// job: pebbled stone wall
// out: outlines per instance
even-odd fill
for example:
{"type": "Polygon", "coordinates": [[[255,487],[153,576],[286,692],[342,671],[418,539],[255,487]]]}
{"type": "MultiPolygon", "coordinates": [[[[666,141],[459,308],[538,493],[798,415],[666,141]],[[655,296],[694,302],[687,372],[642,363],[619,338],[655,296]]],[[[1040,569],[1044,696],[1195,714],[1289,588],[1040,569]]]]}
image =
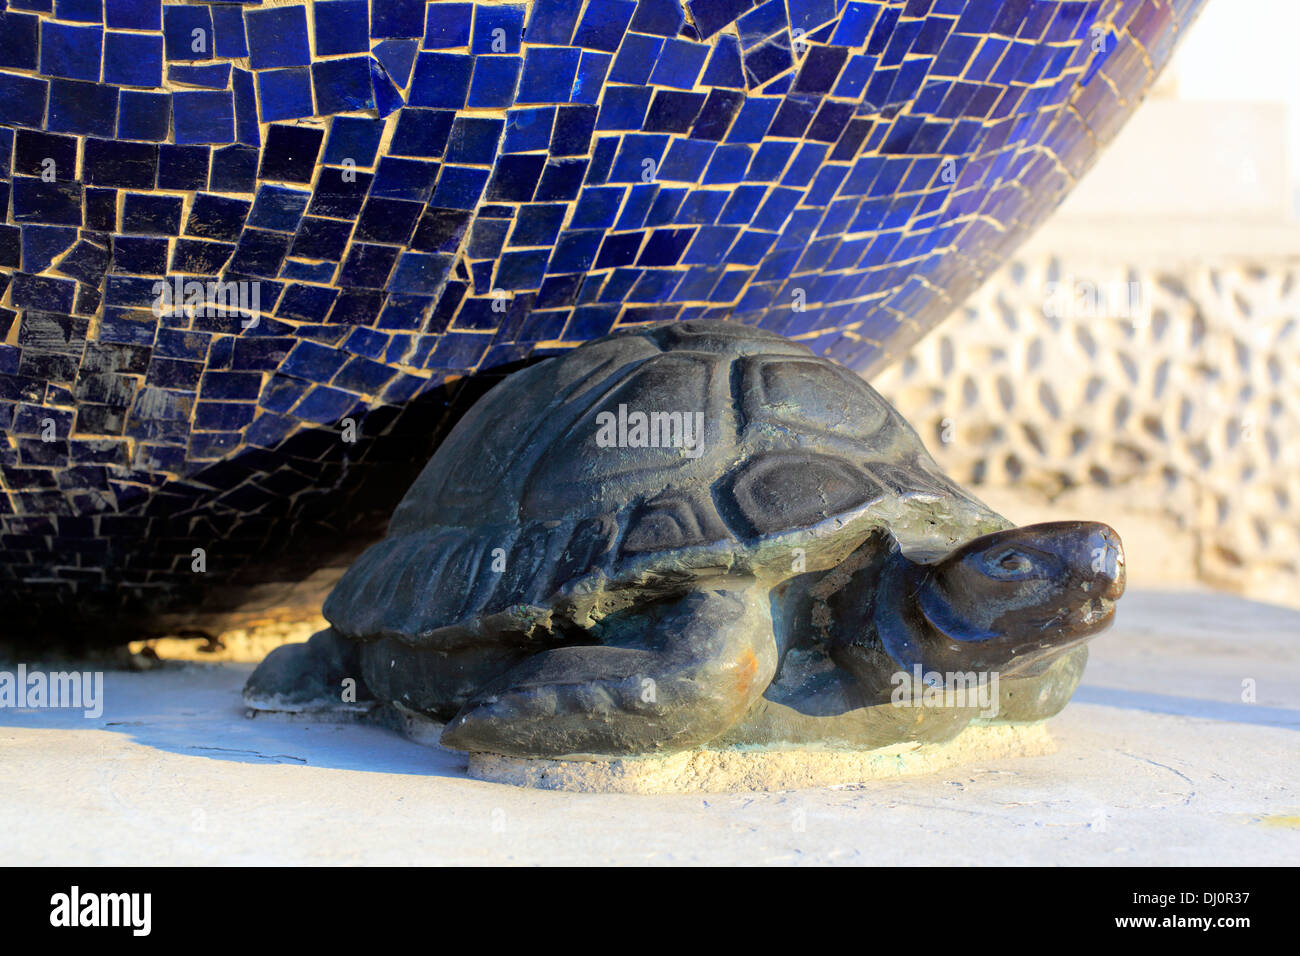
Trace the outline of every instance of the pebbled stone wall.
{"type": "Polygon", "coordinates": [[[1113,523],[1127,543],[1133,582],[1141,584],[1206,584],[1265,600],[1300,605],[1300,277],[1300,257],[1273,255],[1198,262],[1193,258],[1150,267],[1118,266],[1109,255],[1059,257],[1039,252],[1014,260],[965,303],[963,309],[873,382],[915,426],[948,474],[1020,522],[1056,517],[1093,517],[1113,523]]]}

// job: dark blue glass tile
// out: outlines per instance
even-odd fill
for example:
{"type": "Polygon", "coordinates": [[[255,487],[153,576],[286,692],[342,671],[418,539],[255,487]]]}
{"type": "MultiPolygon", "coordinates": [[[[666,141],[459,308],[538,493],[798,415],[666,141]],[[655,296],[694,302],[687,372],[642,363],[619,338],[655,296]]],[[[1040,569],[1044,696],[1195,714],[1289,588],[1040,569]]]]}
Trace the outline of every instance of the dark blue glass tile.
{"type": "Polygon", "coordinates": [[[717,141],[721,141],[725,136],[736,113],[745,100],[744,92],[714,89],[710,92],[691,132],[691,138],[717,141]]]}
{"type": "Polygon", "coordinates": [[[471,48],[472,54],[506,54],[519,52],[525,13],[525,7],[521,5],[495,5],[479,4],[476,11],[471,48]]]}
{"type": "Polygon", "coordinates": [[[464,47],[469,45],[473,8],[473,3],[440,2],[428,4],[423,43],[425,49],[438,49],[464,47]]]}
{"type": "MultiPolygon", "coordinates": [[[[244,16],[250,53],[250,62],[254,70],[278,67],[307,66],[311,64],[305,6],[292,6],[244,10],[244,16]]],[[[171,57],[170,45],[167,56],[171,57]]]]}
{"type": "Polygon", "coordinates": [[[0,67],[33,70],[37,69],[39,52],[38,45],[38,20],[37,16],[7,11],[0,11],[0,67]]]}
{"type": "Polygon", "coordinates": [[[82,282],[92,286],[98,286],[109,266],[110,256],[108,249],[83,240],[79,242],[57,267],[59,272],[77,279],[82,282]]]}
{"type": "MultiPolygon", "coordinates": [[[[332,119],[323,162],[334,165],[342,165],[349,159],[354,166],[366,167],[372,165],[384,127],[383,121],[364,117],[337,116],[332,119]]],[[[406,110],[399,119],[394,141],[399,138],[408,114],[422,114],[426,112],[421,110],[406,110]]]]}
{"type": "Polygon", "coordinates": [[[597,107],[583,105],[563,106],[558,108],[549,150],[552,156],[559,157],[585,155],[588,151],[598,114],[597,107]]]}
{"type": "MultiPolygon", "coordinates": [[[[368,325],[378,318],[383,307],[383,292],[372,289],[344,289],[329,312],[329,322],[339,325],[368,325]]],[[[343,285],[342,276],[339,280],[339,285],[343,285]]]]}
{"type": "Polygon", "coordinates": [[[314,262],[300,261],[288,258],[281,267],[280,278],[307,282],[324,283],[332,283],[337,263],[328,261],[314,262]]]}
{"type": "Polygon", "coordinates": [[[424,0],[371,0],[370,35],[376,38],[399,37],[418,37],[423,36],[425,4],[424,0]]]}
{"type": "Polygon", "coordinates": [[[876,3],[857,2],[853,0],[846,5],[831,38],[831,43],[841,46],[858,47],[864,43],[882,8],[882,4],[876,3]]]}
{"type": "Polygon", "coordinates": [[[571,102],[594,104],[600,101],[606,74],[613,59],[610,54],[587,51],[583,51],[570,97],[571,102]]]}
{"type": "Polygon", "coordinates": [[[609,52],[617,50],[636,6],[635,0],[589,0],[586,10],[574,36],[574,45],[609,52]]]}
{"type": "MultiPolygon", "coordinates": [[[[470,210],[429,207],[424,210],[410,244],[416,251],[437,252],[453,252],[457,250],[472,218],[470,210]]],[[[497,242],[492,252],[485,257],[483,253],[486,247],[481,240],[491,243],[491,239],[480,235],[479,226],[490,224],[498,228],[503,237],[510,221],[479,219],[472,231],[467,253],[472,258],[492,258],[500,251],[501,243],[497,242]]]]}
{"type": "Polygon", "coordinates": [[[20,230],[17,226],[0,226],[0,265],[17,270],[20,265],[21,243],[20,230]]]}
{"type": "Polygon", "coordinates": [[[611,86],[606,90],[600,106],[596,129],[603,131],[628,130],[641,130],[654,91],[649,87],[623,86],[611,86]]]}
{"type": "MultiPolygon", "coordinates": [[[[395,156],[416,156],[435,157],[442,156],[447,147],[447,138],[451,133],[451,120],[456,114],[448,109],[402,109],[388,152],[395,156]]],[[[382,126],[373,133],[377,144],[382,126]]]]}
{"type": "Polygon", "coordinates": [[[140,189],[151,188],[155,182],[159,149],[158,145],[90,138],[86,140],[83,147],[83,178],[88,183],[98,185],[140,189]]]}
{"type": "Polygon", "coordinates": [[[446,149],[447,162],[474,165],[492,165],[505,123],[501,120],[473,116],[457,118],[452,126],[446,149]]]}
{"type": "Polygon", "coordinates": [[[229,267],[231,271],[253,276],[273,277],[277,275],[292,238],[282,233],[246,228],[241,235],[229,267]]]}
{"type": "Polygon", "coordinates": [[[449,165],[442,169],[430,204],[439,208],[454,209],[473,209],[477,203],[488,180],[489,170],[470,167],[453,166],[449,165]]]}
{"type": "Polygon", "coordinates": [[[591,268],[604,234],[602,230],[567,230],[562,233],[556,245],[547,271],[551,273],[585,272],[591,268]]]}
{"type": "Polygon", "coordinates": [[[746,85],[739,44],[736,38],[725,34],[714,40],[713,50],[701,80],[703,86],[744,89],[746,85]]]}
{"type": "Polygon", "coordinates": [[[311,67],[312,81],[317,103],[317,112],[324,114],[356,111],[371,108],[375,105],[370,79],[370,61],[368,57],[350,57],[316,62],[311,67]]]}
{"type": "MultiPolygon", "coordinates": [[[[860,96],[871,76],[875,63],[875,58],[862,55],[853,55],[848,60],[833,91],[833,95],[840,97],[851,97],[855,98],[860,96]]],[[[941,84],[935,84],[937,90],[941,84]]]]}
{"type": "Polygon", "coordinates": [[[368,61],[375,109],[380,117],[387,117],[406,104],[400,91],[378,61],[372,58],[368,61]]]}
{"type": "Polygon", "coordinates": [[[300,258],[338,261],[342,258],[352,231],[352,222],[321,218],[307,217],[302,220],[288,254],[293,257],[300,258]]]}
{"type": "Polygon", "coordinates": [[[261,146],[257,98],[254,88],[253,73],[237,69],[233,71],[232,86],[234,97],[236,140],[241,144],[253,146],[261,146]]]}
{"type": "Polygon", "coordinates": [[[595,263],[595,268],[599,270],[631,265],[635,261],[644,236],[642,232],[607,234],[603,241],[595,263]]]}
{"type": "Polygon", "coordinates": [[[736,117],[726,139],[727,143],[758,143],[762,141],[770,126],[782,101],[774,97],[757,97],[746,101],[736,117]]]}
{"type": "Polygon", "coordinates": [[[75,180],[78,140],[71,136],[62,136],[31,130],[17,130],[16,135],[11,131],[13,137],[12,154],[12,168],[15,173],[50,179],[75,180]]]}
{"type": "Polygon", "coordinates": [[[40,57],[40,72],[46,76],[95,81],[99,80],[103,35],[100,26],[75,26],[47,20],[41,30],[40,57]]]}
{"type": "Polygon", "coordinates": [[[719,183],[740,182],[745,178],[745,170],[749,168],[751,156],[751,146],[719,146],[708,164],[703,182],[707,186],[719,185],[719,183]]]}
{"type": "Polygon", "coordinates": [[[161,0],[104,0],[105,22],[109,28],[151,30],[158,31],[161,26],[161,0]]]}
{"type": "Polygon", "coordinates": [[[397,370],[378,362],[358,356],[351,359],[337,375],[333,382],[334,386],[351,391],[363,393],[374,393],[380,391],[385,384],[397,374],[397,370]]]}
{"type": "Polygon", "coordinates": [[[570,227],[576,229],[598,228],[602,229],[612,226],[620,205],[625,191],[623,187],[587,187],[582,190],[581,197],[574,211],[570,227]]]}
{"type": "Polygon", "coordinates": [[[166,239],[150,239],[133,235],[113,235],[113,272],[134,276],[162,276],[166,271],[166,239]]]}
{"type": "Polygon", "coordinates": [[[224,90],[230,85],[231,64],[211,64],[199,65],[180,64],[168,66],[168,84],[203,87],[210,89],[224,90]]]}
{"type": "Polygon", "coordinates": [[[766,187],[754,185],[742,185],[731,191],[730,197],[718,217],[718,224],[747,224],[752,220],[766,192],[766,187]]]}
{"type": "Polygon", "coordinates": [[[83,216],[85,228],[107,233],[115,231],[117,227],[116,209],[117,205],[117,191],[113,189],[87,187],[84,192],[84,203],[83,216]]]}
{"type": "Polygon", "coordinates": [[[354,238],[359,241],[396,244],[406,244],[424,207],[420,203],[372,197],[368,199],[357,222],[354,238]]]}
{"type": "Polygon", "coordinates": [[[793,65],[788,34],[779,35],[745,52],[743,58],[748,84],[752,86],[758,86],[788,69],[793,65]]]}
{"type": "Polygon", "coordinates": [[[700,39],[707,39],[737,19],[754,5],[753,0],[687,0],[685,6],[689,9],[694,23],[698,29],[700,39]]]}
{"type": "Polygon", "coordinates": [[[828,150],[825,145],[811,144],[804,144],[801,148],[781,181],[783,185],[790,185],[806,186],[820,167],[828,150]]]}
{"type": "Polygon", "coordinates": [[[505,140],[502,148],[504,152],[522,152],[547,149],[552,137],[552,132],[556,111],[554,107],[546,108],[511,109],[507,115],[505,140]]]}
{"type": "Polygon", "coordinates": [[[770,135],[779,137],[792,138],[802,137],[813,117],[819,102],[812,97],[788,96],[783,100],[769,131],[770,135]]]}
{"type": "Polygon", "coordinates": [[[465,104],[473,67],[473,57],[461,54],[421,53],[417,58],[409,98],[410,105],[421,106],[462,108],[465,104]]]}
{"type": "Polygon", "coordinates": [[[40,273],[50,266],[54,259],[68,250],[77,239],[78,229],[67,227],[24,225],[22,229],[22,252],[21,267],[25,272],[40,273]]]}
{"type": "Polygon", "coordinates": [[[339,276],[338,283],[341,287],[357,287],[377,289],[384,286],[400,251],[393,247],[353,242],[339,276]]]}
{"type": "Polygon", "coordinates": [[[313,4],[313,15],[315,27],[315,51],[317,56],[328,56],[369,51],[368,0],[321,0],[313,4]]]}
{"type": "Polygon", "coordinates": [[[187,234],[203,238],[234,242],[239,236],[251,206],[248,201],[202,193],[195,196],[185,230],[187,234]]]}
{"type": "Polygon", "coordinates": [[[854,107],[852,103],[841,103],[828,100],[823,102],[805,135],[807,139],[829,143],[838,140],[852,116],[854,107]]]}
{"type": "Polygon", "coordinates": [[[523,59],[516,56],[476,56],[467,105],[471,108],[504,108],[513,104],[523,59]]]}
{"type": "Polygon", "coordinates": [[[667,41],[651,75],[651,84],[674,87],[682,89],[692,89],[709,52],[709,47],[704,44],[675,39],[667,41]]]}
{"type": "Polygon", "coordinates": [[[698,225],[714,224],[720,214],[723,206],[730,194],[722,190],[690,192],[681,204],[676,217],[677,222],[698,225]]]}
{"type": "Polygon", "coordinates": [[[566,208],[565,204],[537,204],[523,207],[510,235],[509,241],[511,246],[550,246],[558,234],[564,219],[566,208]]]}
{"type": "Polygon", "coordinates": [[[232,96],[230,92],[204,91],[178,91],[173,93],[173,131],[176,144],[229,143],[234,142],[234,116],[232,96]]]}
{"type": "Polygon", "coordinates": [[[584,182],[589,185],[599,185],[605,182],[615,157],[620,141],[620,137],[609,136],[598,137],[584,182]]]}
{"type": "Polygon", "coordinates": [[[176,241],[169,270],[174,273],[190,273],[202,275],[217,275],[229,260],[235,249],[233,244],[183,238],[176,241]]]}
{"type": "Polygon", "coordinates": [[[517,99],[519,104],[536,103],[563,103],[569,100],[582,52],[574,48],[530,47],[525,52],[524,66],[517,99]]]}
{"type": "Polygon", "coordinates": [[[848,50],[843,47],[825,47],[817,46],[809,49],[793,86],[794,92],[817,94],[830,93],[847,58],[848,50]]]}
{"type": "Polygon", "coordinates": [[[167,139],[170,123],[171,97],[165,92],[155,93],[131,90],[122,90],[120,96],[117,138],[160,142],[167,139]]]}
{"type": "Polygon", "coordinates": [[[430,295],[436,293],[442,286],[450,270],[453,259],[450,255],[429,254],[416,252],[407,252],[402,255],[386,287],[392,292],[419,295],[430,295]]]}
{"type": "MultiPolygon", "coordinates": [[[[211,7],[215,40],[215,52],[218,57],[228,58],[248,57],[248,52],[242,8],[238,6],[218,4],[211,7]]],[[[317,4],[317,11],[325,4],[317,4]]]]}
{"type": "MultiPolygon", "coordinates": [[[[496,327],[499,320],[490,308],[490,303],[485,299],[468,301],[460,310],[457,316],[457,325],[462,328],[491,329],[496,327]]],[[[475,295],[484,296],[491,294],[494,286],[493,275],[495,263],[488,261],[469,263],[469,271],[472,277],[473,291],[475,295]]]]}
{"type": "Polygon", "coordinates": [[[545,155],[531,154],[510,154],[501,156],[497,161],[487,191],[487,201],[508,202],[527,202],[532,199],[537,187],[546,159],[545,155]]]}
{"type": "Polygon", "coordinates": [[[629,33],[624,39],[609,75],[609,79],[613,82],[636,84],[644,84],[648,81],[652,70],[664,43],[663,38],[634,33],[629,33]]]}
{"type": "Polygon", "coordinates": [[[15,273],[10,290],[10,301],[15,307],[45,310],[67,314],[72,311],[74,302],[76,283],[72,281],[15,273]]]}
{"type": "Polygon", "coordinates": [[[495,277],[494,287],[510,291],[534,290],[539,288],[543,281],[550,254],[548,248],[521,252],[506,252],[501,256],[495,277]]]}
{"type": "Polygon", "coordinates": [[[654,179],[670,137],[662,135],[630,134],[625,136],[607,179],[608,182],[648,182],[654,179]]]}
{"type": "MultiPolygon", "coordinates": [[[[419,48],[419,41],[412,39],[390,39],[382,42],[373,49],[372,54],[398,89],[404,89],[410,78],[413,64],[419,48]]],[[[434,9],[431,3],[430,10],[434,9]]]]}
{"type": "Polygon", "coordinates": [[[162,189],[185,190],[196,190],[205,188],[208,179],[209,165],[209,150],[204,146],[180,146],[164,144],[159,147],[159,158],[157,174],[157,186],[162,189]]]}
{"type": "Polygon", "coordinates": [[[428,201],[439,172],[439,163],[392,157],[384,157],[379,161],[370,195],[387,198],[404,199],[421,202],[428,201]]]}
{"type": "MultiPolygon", "coordinates": [[[[419,329],[424,323],[425,312],[435,303],[431,297],[412,295],[390,295],[377,324],[377,328],[388,329],[419,329]]],[[[414,337],[407,335],[395,335],[389,349],[385,350],[384,358],[388,361],[399,361],[406,352],[414,337]]]]}
{"type": "Polygon", "coordinates": [[[213,30],[210,9],[207,5],[198,6],[169,4],[163,10],[163,32],[165,40],[165,51],[167,60],[207,60],[213,57],[213,30]]]}
{"type": "Polygon", "coordinates": [[[536,0],[532,8],[532,15],[528,23],[526,35],[530,43],[562,46],[570,43],[581,6],[580,0],[536,0]]]}
{"type": "Polygon", "coordinates": [[[240,145],[233,145],[213,150],[208,189],[218,192],[229,192],[252,193],[257,176],[258,160],[258,152],[257,148],[240,145]]]}
{"type": "Polygon", "coordinates": [[[310,191],[266,184],[259,186],[254,204],[247,220],[249,225],[267,229],[290,232],[295,231],[310,199],[310,191]]]}
{"type": "Polygon", "coordinates": [[[310,183],[324,133],[322,129],[281,125],[273,125],[268,128],[266,144],[263,148],[258,178],[278,181],[310,183]]]}
{"type": "Polygon", "coordinates": [[[179,235],[183,200],[178,197],[129,192],[123,197],[122,232],[154,235],[179,235]]]}
{"type": "Polygon", "coordinates": [[[357,215],[373,180],[373,174],[323,166],[319,172],[311,203],[308,210],[309,214],[351,219],[357,215]]]}
{"type": "Polygon", "coordinates": [[[678,0],[638,0],[636,11],[630,23],[630,29],[634,31],[664,37],[673,37],[677,36],[684,22],[684,16],[678,0]]]}
{"type": "Polygon", "coordinates": [[[777,238],[776,234],[751,231],[746,231],[740,236],[732,247],[731,260],[736,263],[754,265],[759,264],[767,254],[777,238]]]}
{"type": "MultiPolygon", "coordinates": [[[[294,283],[286,289],[276,308],[276,314],[305,321],[323,322],[338,295],[337,289],[294,283]]],[[[289,359],[281,367],[283,372],[317,380],[327,380],[339,368],[339,358],[335,352],[313,343],[298,340],[289,359]]]]}

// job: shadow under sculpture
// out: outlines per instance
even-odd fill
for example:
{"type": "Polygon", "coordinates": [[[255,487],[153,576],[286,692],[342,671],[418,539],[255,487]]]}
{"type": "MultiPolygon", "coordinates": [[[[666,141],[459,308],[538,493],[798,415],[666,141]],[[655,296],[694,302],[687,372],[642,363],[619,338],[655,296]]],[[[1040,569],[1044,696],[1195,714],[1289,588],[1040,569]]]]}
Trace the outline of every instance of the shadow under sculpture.
{"type": "Polygon", "coordinates": [[[631,327],[517,373],[485,395],[454,429],[397,507],[386,537],[359,557],[324,603],[330,629],[270,653],[246,683],[245,700],[254,709],[304,711],[394,705],[447,723],[441,739],[448,747],[526,757],[571,758],[664,754],[705,745],[871,749],[908,741],[945,742],[974,721],[1034,722],[1058,712],[1073,694],[1086,660],[1085,641],[1109,624],[1126,579],[1121,542],[1104,524],[1070,521],[1015,527],[946,479],[903,418],[860,377],[779,335],[721,321],[631,327]]]}

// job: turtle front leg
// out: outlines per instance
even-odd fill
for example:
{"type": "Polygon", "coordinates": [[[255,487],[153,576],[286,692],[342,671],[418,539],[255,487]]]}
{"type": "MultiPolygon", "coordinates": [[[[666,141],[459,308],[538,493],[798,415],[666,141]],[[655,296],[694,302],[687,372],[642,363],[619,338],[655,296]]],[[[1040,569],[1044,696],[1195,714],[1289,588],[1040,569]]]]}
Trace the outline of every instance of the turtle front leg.
{"type": "Polygon", "coordinates": [[[313,635],[307,642],[282,645],[271,652],[257,667],[247,681],[243,691],[243,701],[252,710],[290,712],[356,712],[368,710],[373,706],[374,698],[361,680],[361,672],[357,646],[339,635],[331,626],[313,635]]]}
{"type": "Polygon", "coordinates": [[[452,748],[525,757],[586,757],[664,753],[696,747],[727,731],[766,689],[776,670],[779,657],[765,588],[696,591],[631,618],[604,623],[605,645],[557,648],[534,655],[480,691],[445,728],[441,742],[452,748]]]}

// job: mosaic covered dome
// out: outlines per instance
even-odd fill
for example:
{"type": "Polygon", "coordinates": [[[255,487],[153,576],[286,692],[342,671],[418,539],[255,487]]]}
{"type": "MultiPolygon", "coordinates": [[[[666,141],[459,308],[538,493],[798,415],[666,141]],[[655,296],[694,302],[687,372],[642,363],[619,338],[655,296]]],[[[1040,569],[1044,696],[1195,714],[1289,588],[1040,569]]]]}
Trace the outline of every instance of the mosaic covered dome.
{"type": "Polygon", "coordinates": [[[293,580],[365,544],[462,408],[504,372],[627,324],[668,319],[719,318],[787,333],[863,372],[881,366],[945,316],[1051,211],[1135,107],[1201,0],[533,0],[527,3],[384,0],[210,4],[130,0],[0,0],[0,348],[0,608],[7,620],[95,618],[95,629],[168,610],[231,606],[253,586],[293,580]],[[160,289],[219,280],[247,295],[222,311],[159,305],[160,289]]]}

